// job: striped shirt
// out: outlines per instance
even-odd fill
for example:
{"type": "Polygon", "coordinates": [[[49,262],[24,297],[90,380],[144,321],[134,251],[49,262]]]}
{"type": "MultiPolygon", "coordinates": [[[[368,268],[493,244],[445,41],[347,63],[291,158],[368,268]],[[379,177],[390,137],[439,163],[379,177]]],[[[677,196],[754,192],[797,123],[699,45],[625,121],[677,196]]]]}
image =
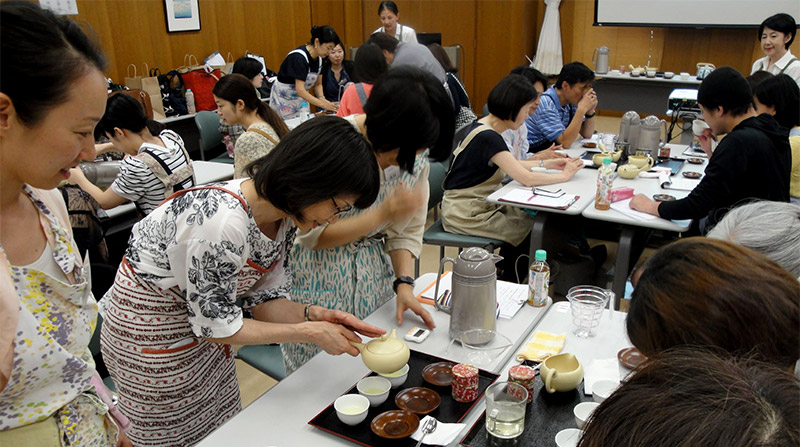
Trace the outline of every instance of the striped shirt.
{"type": "MultiPolygon", "coordinates": [[[[165,198],[165,186],[147,166],[144,162],[134,157],[127,157],[121,162],[119,174],[111,186],[112,190],[118,195],[136,203],[137,207],[146,215],[153,211],[165,198]]],[[[159,135],[165,146],[161,146],[148,143],[143,143],[139,149],[140,154],[145,148],[151,151],[164,162],[172,172],[192,162],[184,154],[183,150],[184,142],[178,134],[170,130],[164,130],[159,135]]],[[[194,180],[190,179],[182,186],[186,188],[194,186],[194,180]]]]}
{"type": "MultiPolygon", "coordinates": [[[[527,118],[525,122],[527,129],[527,138],[531,152],[537,147],[544,144],[549,145],[557,139],[563,133],[570,123],[577,111],[577,107],[574,103],[561,106],[559,98],[554,85],[541,95],[540,103],[534,114],[527,118]]],[[[564,142],[566,147],[572,142],[564,142]]]]}

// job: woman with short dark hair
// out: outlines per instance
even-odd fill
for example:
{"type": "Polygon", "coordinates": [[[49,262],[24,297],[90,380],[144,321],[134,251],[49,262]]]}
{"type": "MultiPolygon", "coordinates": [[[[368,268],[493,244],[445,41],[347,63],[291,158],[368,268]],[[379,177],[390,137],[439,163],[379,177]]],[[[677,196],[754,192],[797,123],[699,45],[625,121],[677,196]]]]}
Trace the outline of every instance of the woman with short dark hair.
{"type": "Polygon", "coordinates": [[[334,47],[323,62],[322,73],[322,78],[323,94],[328,101],[339,104],[345,86],[353,81],[353,76],[354,72],[353,61],[347,60],[344,44],[340,41],[334,47]]]}
{"type": "Polygon", "coordinates": [[[347,87],[342,95],[337,112],[337,116],[344,117],[356,114],[360,114],[364,112],[363,108],[366,104],[374,85],[382,75],[388,71],[388,66],[381,50],[377,45],[370,43],[364,43],[357,50],[354,62],[354,73],[360,82],[351,85],[347,87]]]}
{"type": "Polygon", "coordinates": [[[348,341],[359,341],[356,331],[373,338],[384,331],[362,322],[348,313],[290,301],[292,268],[288,258],[297,230],[306,231],[322,224],[336,221],[339,215],[351,209],[369,208],[378,194],[378,170],[368,143],[351,125],[338,117],[322,117],[306,122],[287,135],[267,156],[257,159],[248,169],[251,177],[186,190],[174,196],[133,227],[129,245],[113,285],[104,298],[105,318],[101,333],[101,345],[105,362],[118,390],[120,406],[132,422],[131,437],[137,445],[193,445],[240,410],[241,403],[231,346],[299,341],[313,343],[330,354],[359,354],[348,341]],[[249,310],[253,318],[243,318],[243,310],[249,310]]]}
{"type": "Polygon", "coordinates": [[[797,25],[794,18],[790,14],[780,13],[769,17],[762,22],[758,30],[758,37],[761,43],[761,47],[766,56],[755,61],[751,69],[751,74],[762,69],[776,75],[783,73],[789,75],[796,83],[800,84],[800,60],[792,54],[789,48],[797,35],[797,25]]]}
{"type": "Polygon", "coordinates": [[[758,360],[768,362],[789,370],[793,368],[800,352],[800,284],[796,278],[766,256],[730,242],[702,237],[694,237],[675,242],[661,249],[647,261],[635,283],[626,324],[629,340],[646,356],[650,357],[672,347],[688,345],[718,348],[739,356],[753,356],[758,360]]]}

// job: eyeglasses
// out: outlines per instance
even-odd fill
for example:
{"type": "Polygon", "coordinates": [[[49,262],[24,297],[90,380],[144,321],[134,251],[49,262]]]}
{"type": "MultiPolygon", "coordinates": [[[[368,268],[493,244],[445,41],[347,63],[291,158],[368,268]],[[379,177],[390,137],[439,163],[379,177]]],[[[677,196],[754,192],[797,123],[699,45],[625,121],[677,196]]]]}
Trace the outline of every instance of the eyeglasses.
{"type": "Polygon", "coordinates": [[[332,214],[331,218],[337,216],[339,216],[352,210],[353,206],[345,202],[345,206],[343,207],[339,207],[337,203],[333,197],[331,197],[331,200],[336,211],[332,214]]]}

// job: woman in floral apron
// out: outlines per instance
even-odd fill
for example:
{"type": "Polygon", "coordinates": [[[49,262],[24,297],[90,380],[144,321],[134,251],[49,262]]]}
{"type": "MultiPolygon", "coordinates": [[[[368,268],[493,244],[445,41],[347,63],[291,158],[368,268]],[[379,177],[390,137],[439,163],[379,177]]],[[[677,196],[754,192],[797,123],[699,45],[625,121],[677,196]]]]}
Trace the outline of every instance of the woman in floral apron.
{"type": "Polygon", "coordinates": [[[338,105],[325,99],[320,76],[322,67],[322,61],[340,41],[338,36],[331,26],[312,26],[310,42],[289,52],[280,67],[276,82],[273,83],[270,96],[270,105],[284,120],[300,116],[305,112],[310,112],[308,105],[313,105],[330,112],[335,112],[338,105]],[[302,107],[305,102],[307,108],[302,107]]]}
{"type": "MultiPolygon", "coordinates": [[[[366,317],[397,294],[397,322],[401,325],[404,312],[411,309],[427,327],[434,328],[433,319],[413,295],[413,260],[420,255],[427,211],[428,177],[428,159],[443,161],[450,156],[454,124],[452,104],[441,84],[432,75],[412,67],[399,67],[388,72],[375,84],[365,109],[366,115],[354,115],[346,118],[362,133],[367,135],[374,151],[372,164],[381,167],[381,188],[377,202],[367,210],[351,210],[341,222],[315,228],[300,235],[292,253],[292,260],[295,264],[293,296],[299,302],[331,307],[355,314],[359,318],[366,317]]],[[[318,352],[318,348],[310,344],[288,343],[282,345],[285,366],[289,372],[295,370],[318,352]]]]}
{"type": "Polygon", "coordinates": [[[0,63],[0,214],[0,446],[130,446],[129,440],[119,432],[126,422],[123,416],[111,417],[107,392],[98,377],[88,345],[97,320],[97,304],[91,293],[88,261],[82,260],[72,236],[65,204],[55,187],[69,176],[69,169],[84,159],[95,158],[93,128],[103,113],[106,98],[105,59],[101,52],[72,21],[55,16],[32,2],[0,2],[0,42],[2,59],[0,63]],[[48,55],[31,59],[30,54],[48,55]]]}
{"type": "Polygon", "coordinates": [[[373,204],[379,188],[377,166],[363,167],[375,159],[367,142],[343,118],[323,117],[304,123],[284,137],[274,150],[251,165],[250,177],[180,191],[133,227],[129,246],[114,283],[101,302],[105,319],[101,333],[102,354],[120,397],[119,406],[133,422],[129,435],[137,446],[193,445],[240,410],[241,404],[231,344],[244,345],[301,341],[315,344],[331,354],[359,354],[348,342],[360,340],[353,330],[374,338],[385,331],[367,324],[347,313],[290,301],[292,269],[288,257],[297,229],[304,231],[338,219],[338,215],[352,208],[364,208],[373,204]],[[243,318],[243,310],[249,310],[254,319],[243,318]],[[350,157],[340,156],[346,150],[350,157]]]}

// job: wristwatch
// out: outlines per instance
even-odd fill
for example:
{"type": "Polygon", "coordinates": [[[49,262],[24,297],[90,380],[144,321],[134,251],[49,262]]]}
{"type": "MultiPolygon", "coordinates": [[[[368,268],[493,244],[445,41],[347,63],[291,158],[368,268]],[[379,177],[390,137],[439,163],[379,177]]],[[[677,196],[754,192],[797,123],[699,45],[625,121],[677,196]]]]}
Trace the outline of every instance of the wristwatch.
{"type": "Polygon", "coordinates": [[[412,286],[413,287],[415,283],[414,279],[408,276],[398,276],[394,281],[392,286],[395,293],[397,292],[397,287],[398,289],[399,284],[408,284],[412,286]]]}
{"type": "Polygon", "coordinates": [[[590,114],[585,114],[584,117],[588,119],[595,117],[596,113],[597,112],[590,114]]]}

